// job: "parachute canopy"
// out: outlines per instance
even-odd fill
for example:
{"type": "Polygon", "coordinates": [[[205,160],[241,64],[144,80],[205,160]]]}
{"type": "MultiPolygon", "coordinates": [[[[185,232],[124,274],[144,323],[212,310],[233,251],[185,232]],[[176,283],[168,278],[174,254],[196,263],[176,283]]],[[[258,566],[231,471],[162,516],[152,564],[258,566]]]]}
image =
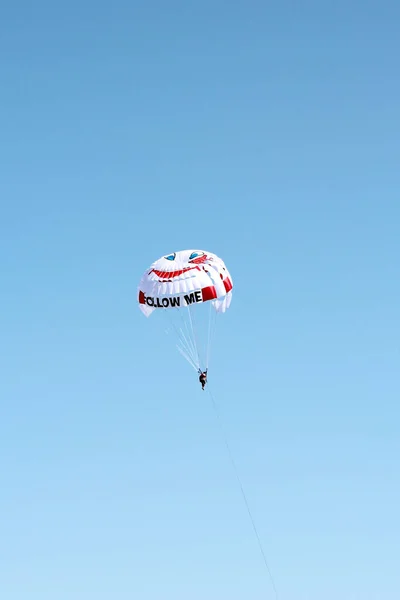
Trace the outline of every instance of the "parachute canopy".
{"type": "Polygon", "coordinates": [[[174,309],[187,307],[197,303],[211,302],[217,312],[224,312],[229,307],[231,299],[232,279],[223,261],[217,255],[201,250],[184,250],[167,255],[156,260],[143,275],[139,285],[138,294],[139,307],[147,317],[157,308],[174,309]]]}
{"type": "Polygon", "coordinates": [[[138,287],[138,305],[143,314],[148,317],[155,311],[162,309],[168,316],[172,328],[167,332],[174,330],[178,337],[178,349],[193,367],[198,371],[203,363],[208,368],[212,330],[213,326],[211,312],[212,308],[214,314],[223,313],[229,308],[231,302],[233,285],[231,276],[222,259],[213,253],[202,250],[184,250],[166,255],[153,262],[143,274],[138,287]],[[203,322],[196,332],[196,321],[200,321],[205,312],[201,307],[206,304],[211,307],[208,313],[208,323],[203,322]],[[202,346],[206,349],[203,353],[198,334],[208,332],[207,342],[202,346]]]}

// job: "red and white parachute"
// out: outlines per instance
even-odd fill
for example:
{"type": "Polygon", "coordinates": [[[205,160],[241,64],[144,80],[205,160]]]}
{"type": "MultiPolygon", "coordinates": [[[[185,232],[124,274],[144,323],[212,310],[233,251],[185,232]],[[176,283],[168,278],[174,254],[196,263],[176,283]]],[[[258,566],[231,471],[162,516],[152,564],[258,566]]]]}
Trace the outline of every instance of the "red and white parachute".
{"type": "MultiPolygon", "coordinates": [[[[233,285],[231,276],[222,259],[212,253],[201,250],[184,250],[167,255],[160,258],[150,265],[141,278],[138,288],[138,303],[140,309],[147,318],[155,311],[161,309],[168,314],[173,328],[178,335],[178,348],[197,372],[202,366],[208,367],[211,338],[213,327],[211,310],[214,309],[214,313],[224,313],[229,307],[231,302],[233,285]],[[196,330],[196,320],[204,312],[201,306],[207,303],[210,308],[208,316],[208,337],[204,353],[202,352],[204,344],[200,344],[196,330]]],[[[205,333],[203,325],[201,332],[205,333]]]]}

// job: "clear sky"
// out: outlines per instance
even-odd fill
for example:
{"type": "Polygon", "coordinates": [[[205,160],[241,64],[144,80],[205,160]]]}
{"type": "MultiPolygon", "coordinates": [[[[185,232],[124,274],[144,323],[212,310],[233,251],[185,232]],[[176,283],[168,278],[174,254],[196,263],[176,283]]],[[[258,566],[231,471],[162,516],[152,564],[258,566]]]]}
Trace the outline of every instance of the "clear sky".
{"type": "Polygon", "coordinates": [[[399,381],[400,227],[400,4],[396,1],[194,1],[3,2],[0,20],[0,596],[8,600],[262,600],[275,599],[212,408],[195,375],[153,318],[147,320],[136,307],[136,288],[142,272],[160,255],[186,248],[203,248],[221,255],[231,271],[236,289],[230,310],[218,320],[210,380],[281,600],[398,600],[400,596],[400,385],[399,381]]]}

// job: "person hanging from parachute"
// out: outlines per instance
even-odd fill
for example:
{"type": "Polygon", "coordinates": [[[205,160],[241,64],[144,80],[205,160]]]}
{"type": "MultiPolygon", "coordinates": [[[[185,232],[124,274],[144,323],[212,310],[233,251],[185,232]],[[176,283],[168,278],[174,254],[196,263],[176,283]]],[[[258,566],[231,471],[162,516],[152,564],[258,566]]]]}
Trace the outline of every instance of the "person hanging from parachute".
{"type": "Polygon", "coordinates": [[[204,391],[205,386],[207,382],[207,368],[203,373],[199,368],[199,380],[202,386],[202,390],[204,391]]]}
{"type": "Polygon", "coordinates": [[[205,312],[201,307],[208,304],[217,313],[225,313],[231,304],[233,283],[232,278],[223,260],[213,253],[202,250],[183,250],[166,255],[153,262],[143,274],[138,286],[137,295],[138,305],[142,313],[148,318],[153,312],[162,312],[169,318],[171,327],[175,332],[178,350],[196,372],[203,391],[206,385],[213,322],[211,310],[205,312]],[[196,319],[202,314],[208,318],[208,327],[206,322],[196,331],[196,319]],[[204,333],[204,344],[200,343],[197,333],[204,333]],[[199,365],[204,365],[203,371],[199,365]]]}

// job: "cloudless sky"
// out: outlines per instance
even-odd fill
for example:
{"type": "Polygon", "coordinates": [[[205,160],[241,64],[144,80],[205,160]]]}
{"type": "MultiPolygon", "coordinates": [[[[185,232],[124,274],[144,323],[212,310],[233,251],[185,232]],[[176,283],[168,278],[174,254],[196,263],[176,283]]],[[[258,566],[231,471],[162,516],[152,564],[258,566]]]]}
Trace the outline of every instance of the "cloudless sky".
{"type": "Polygon", "coordinates": [[[160,255],[187,248],[207,249],[221,256],[231,271],[235,286],[231,309],[218,320],[210,370],[210,382],[281,600],[398,600],[400,596],[400,402],[399,363],[400,156],[399,3],[394,1],[176,1],[3,2],[0,24],[0,593],[7,600],[261,600],[275,598],[208,395],[202,392],[195,375],[154,319],[145,319],[136,305],[136,288],[142,272],[160,255]]]}

